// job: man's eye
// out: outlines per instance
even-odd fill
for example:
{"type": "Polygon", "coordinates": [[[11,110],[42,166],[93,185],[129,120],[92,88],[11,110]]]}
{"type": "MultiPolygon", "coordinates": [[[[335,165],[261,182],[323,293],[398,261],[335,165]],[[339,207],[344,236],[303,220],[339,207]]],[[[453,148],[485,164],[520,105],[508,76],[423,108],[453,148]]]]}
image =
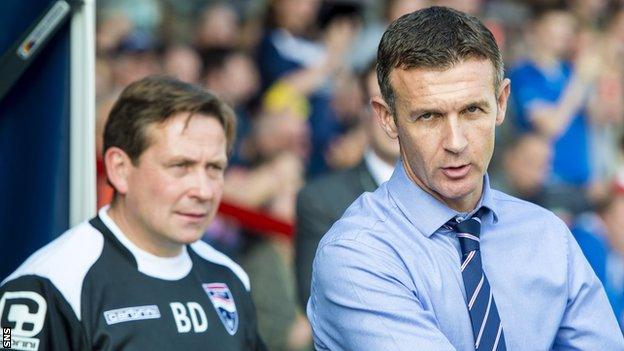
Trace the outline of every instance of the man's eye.
{"type": "Polygon", "coordinates": [[[476,106],[471,106],[467,108],[466,111],[470,113],[474,113],[480,111],[480,108],[476,106]]]}
{"type": "Polygon", "coordinates": [[[181,172],[186,172],[191,166],[191,164],[186,162],[179,162],[181,163],[177,163],[171,164],[170,168],[175,171],[180,173],[181,172]]]}
{"type": "Polygon", "coordinates": [[[426,120],[430,120],[433,116],[433,114],[431,113],[426,113],[421,115],[417,118],[419,119],[426,120]]]}

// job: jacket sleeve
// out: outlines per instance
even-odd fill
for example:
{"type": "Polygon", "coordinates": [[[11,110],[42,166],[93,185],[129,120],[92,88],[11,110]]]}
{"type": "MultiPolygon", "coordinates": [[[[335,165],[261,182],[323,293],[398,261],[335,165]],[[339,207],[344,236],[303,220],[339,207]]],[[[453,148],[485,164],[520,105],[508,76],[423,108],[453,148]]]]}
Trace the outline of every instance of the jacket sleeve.
{"type": "Polygon", "coordinates": [[[295,243],[295,268],[298,297],[299,302],[304,312],[310,295],[312,273],[312,267],[317,247],[322,237],[330,228],[333,223],[336,219],[326,212],[322,210],[322,204],[319,203],[319,199],[312,194],[310,188],[305,188],[298,194],[296,206],[296,214],[297,218],[295,230],[294,245],[295,243]]]}
{"type": "Polygon", "coordinates": [[[74,350],[87,349],[81,328],[81,324],[76,314],[67,301],[56,287],[48,279],[28,274],[9,281],[0,286],[0,327],[11,329],[11,345],[13,349],[17,349],[37,351],[44,350],[74,350]]]}

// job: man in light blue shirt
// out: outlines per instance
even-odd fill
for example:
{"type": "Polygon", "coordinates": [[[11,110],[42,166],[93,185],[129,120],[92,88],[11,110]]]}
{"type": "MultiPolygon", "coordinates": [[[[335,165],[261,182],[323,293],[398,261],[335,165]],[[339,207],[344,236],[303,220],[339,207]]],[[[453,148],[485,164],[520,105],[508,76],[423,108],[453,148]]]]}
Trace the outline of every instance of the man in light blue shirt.
{"type": "Polygon", "coordinates": [[[495,127],[503,123],[511,82],[503,77],[502,57],[491,34],[477,18],[447,8],[431,7],[402,17],[390,25],[379,46],[377,74],[383,97],[373,97],[371,103],[387,135],[400,140],[401,158],[391,179],[372,193],[366,193],[357,199],[320,242],[314,262],[311,295],[307,309],[318,350],[624,350],[624,341],[602,287],[564,223],[547,210],[490,188],[486,171],[493,152],[495,127]]]}

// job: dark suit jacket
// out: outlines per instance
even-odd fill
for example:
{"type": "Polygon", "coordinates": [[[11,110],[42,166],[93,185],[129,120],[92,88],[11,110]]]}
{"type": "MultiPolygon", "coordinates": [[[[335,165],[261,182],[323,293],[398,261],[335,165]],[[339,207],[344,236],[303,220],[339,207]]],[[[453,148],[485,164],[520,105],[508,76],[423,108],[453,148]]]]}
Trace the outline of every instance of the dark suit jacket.
{"type": "Polygon", "coordinates": [[[310,294],[312,271],[312,265],[318,244],[322,237],[341,216],[350,204],[365,191],[374,191],[378,186],[372,176],[365,162],[363,160],[358,166],[349,169],[330,173],[319,177],[309,182],[299,193],[297,197],[295,243],[295,268],[299,300],[304,310],[310,294]]]}

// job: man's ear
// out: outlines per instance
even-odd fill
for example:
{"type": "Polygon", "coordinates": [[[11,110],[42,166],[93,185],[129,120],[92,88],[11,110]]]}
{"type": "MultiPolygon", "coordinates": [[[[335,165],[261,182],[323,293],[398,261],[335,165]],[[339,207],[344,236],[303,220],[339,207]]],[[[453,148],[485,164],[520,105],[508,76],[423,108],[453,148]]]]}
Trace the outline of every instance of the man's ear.
{"type": "Polygon", "coordinates": [[[133,166],[130,157],[121,149],[117,147],[111,147],[105,151],[104,157],[105,167],[108,180],[118,194],[126,194],[128,190],[128,179],[131,169],[133,166]]]}
{"type": "Polygon", "coordinates": [[[510,87],[511,81],[506,77],[501,83],[498,91],[497,100],[497,108],[496,125],[499,126],[502,124],[505,118],[508,100],[510,93],[510,87]]]}
{"type": "Polygon", "coordinates": [[[393,114],[391,110],[385,101],[379,96],[375,96],[371,98],[370,103],[375,113],[376,118],[378,123],[383,129],[386,133],[391,139],[398,139],[398,133],[397,128],[393,114]]]}

